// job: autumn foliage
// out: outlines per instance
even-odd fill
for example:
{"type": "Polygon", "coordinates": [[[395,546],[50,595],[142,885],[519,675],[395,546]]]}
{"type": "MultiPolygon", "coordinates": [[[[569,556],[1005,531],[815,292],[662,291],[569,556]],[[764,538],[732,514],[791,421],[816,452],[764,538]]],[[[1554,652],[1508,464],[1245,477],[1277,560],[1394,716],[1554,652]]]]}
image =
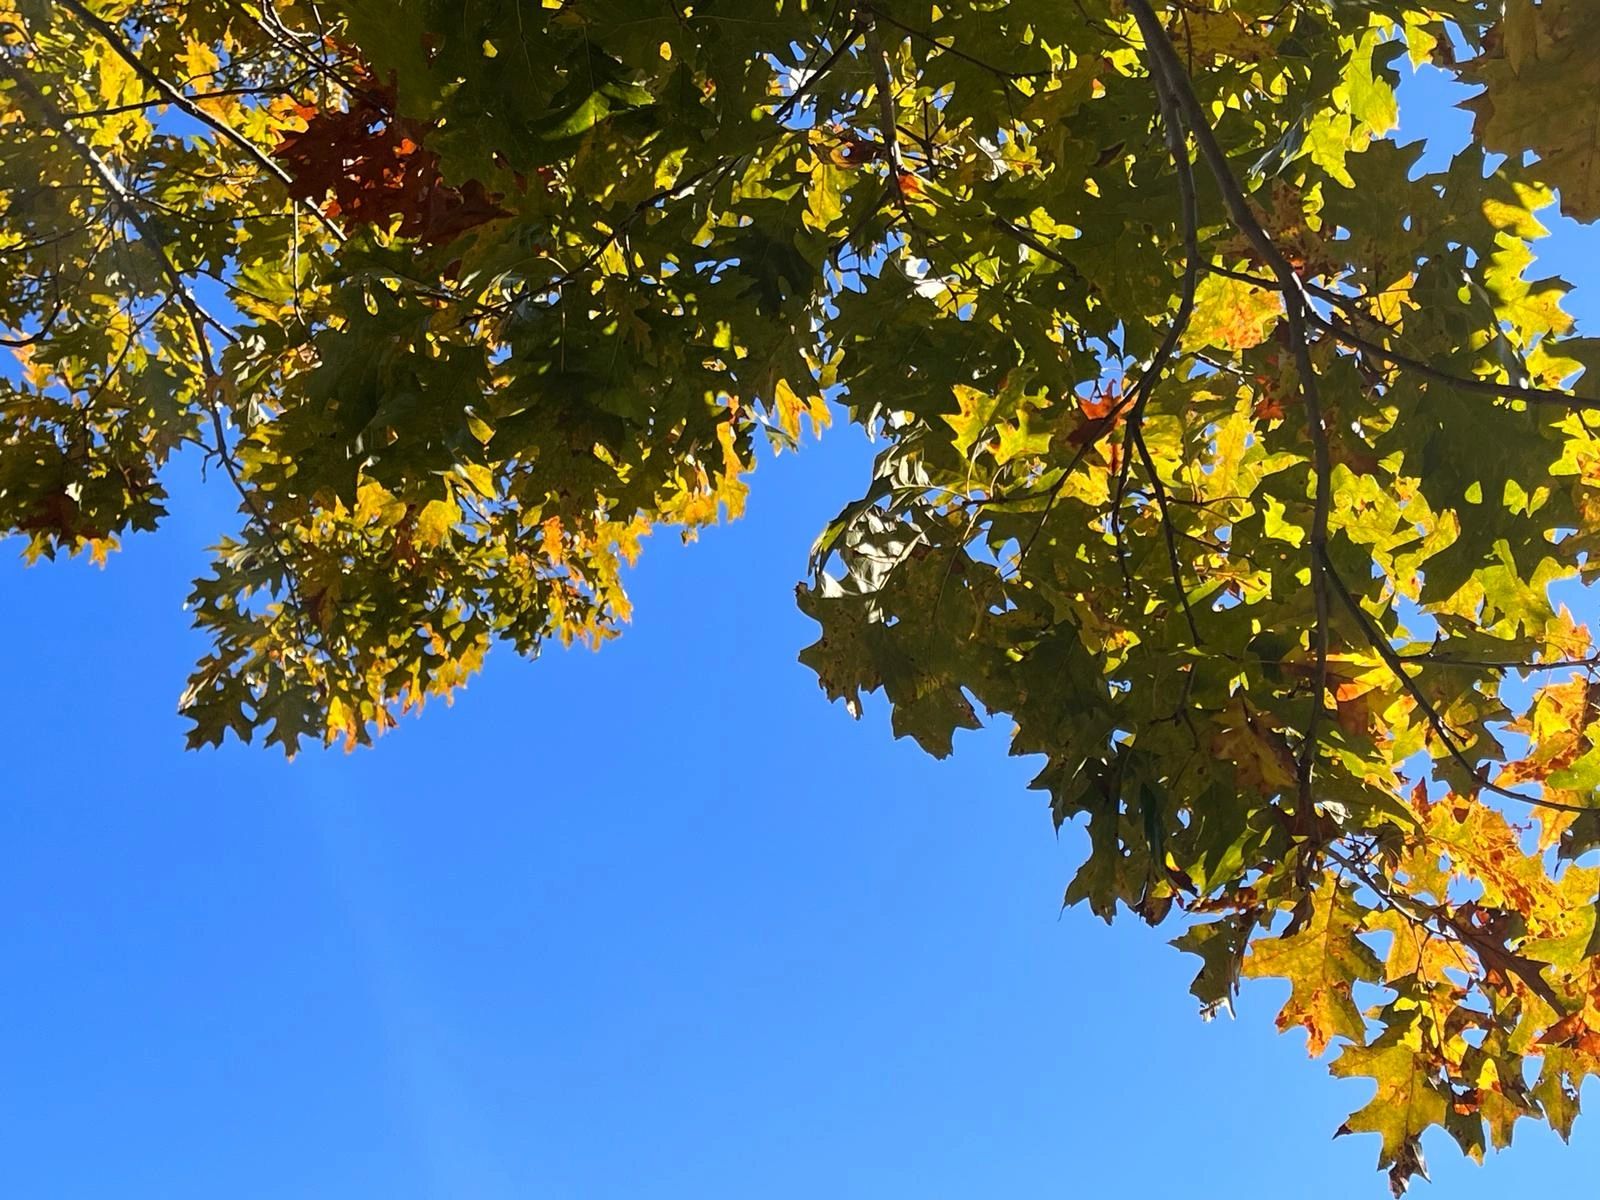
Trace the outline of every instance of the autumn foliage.
{"type": "Polygon", "coordinates": [[[797,601],[820,631],[800,656],[830,698],[945,756],[961,731],[1000,721],[1082,856],[1065,901],[1166,928],[1199,965],[1192,991],[1206,1016],[1231,1011],[1246,979],[1287,980],[1279,1024],[1371,1093],[1338,1132],[1372,1134],[1396,1194],[1422,1173],[1430,1146],[1480,1157],[1532,1120],[1569,1136],[1600,1057],[1600,657],[1588,618],[1600,556],[1600,348],[1565,308],[1570,285],[1537,259],[1549,216],[1600,217],[1600,8],[1583,0],[873,0],[709,0],[691,5],[343,0],[315,5],[58,0],[0,13],[0,326],[18,364],[0,386],[0,524],[31,558],[110,551],[163,520],[175,472],[225,490],[239,517],[188,602],[208,647],[180,701],[191,743],[359,744],[469,680],[495,645],[603,644],[630,615],[624,573],[652,529],[693,535],[741,512],[761,446],[792,450],[836,415],[878,443],[873,472],[820,533],[797,601]],[[1402,81],[1420,71],[1468,90],[1469,144],[1415,143],[1401,118],[1402,81]]]}
{"type": "Polygon", "coordinates": [[[421,123],[397,116],[394,91],[363,80],[345,108],[331,109],[298,104],[295,114],[304,121],[304,128],[287,132],[271,153],[291,176],[290,196],[318,207],[345,227],[368,225],[430,245],[449,243],[470,228],[511,214],[498,206],[476,178],[454,186],[443,181],[438,157],[423,146],[425,131],[421,123]]]}

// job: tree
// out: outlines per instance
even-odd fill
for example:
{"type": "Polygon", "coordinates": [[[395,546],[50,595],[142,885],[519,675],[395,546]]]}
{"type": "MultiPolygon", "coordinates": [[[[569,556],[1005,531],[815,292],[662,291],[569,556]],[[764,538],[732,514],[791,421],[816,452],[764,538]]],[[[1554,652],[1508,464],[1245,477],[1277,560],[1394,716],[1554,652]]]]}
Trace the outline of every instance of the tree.
{"type": "Polygon", "coordinates": [[[1,321],[22,368],[0,390],[0,523],[33,557],[107,552],[164,516],[163,471],[186,444],[239,500],[240,521],[189,600],[212,644],[181,701],[195,747],[260,733],[292,754],[305,738],[358,743],[471,676],[495,639],[532,654],[549,638],[599,644],[629,615],[620,572],[655,526],[694,531],[740,511],[757,442],[790,448],[838,402],[885,445],[868,486],[821,534],[799,600],[822,634],[802,655],[835,700],[885,693],[896,732],[941,755],[985,713],[1015,722],[1014,752],[1038,756],[1056,823],[1085,820],[1091,849],[1065,900],[1184,927],[1174,943],[1203,960],[1193,988],[1207,1015],[1229,1006],[1243,976],[1284,976],[1293,990],[1278,1022],[1379,1091],[1340,1131],[1375,1131],[1396,1194],[1423,1168],[1420,1135],[1440,1125],[1475,1158],[1529,1117],[1570,1133],[1584,1078],[1600,1073],[1600,870],[1573,861],[1600,845],[1600,653],[1552,588],[1593,579],[1600,536],[1600,399],[1573,390],[1600,347],[1574,334],[1559,279],[1529,278],[1542,208],[1600,216],[1600,20],[1582,0],[873,0],[544,0],[350,0],[323,4],[21,0],[0,18],[1,321]],[[1419,171],[1420,146],[1397,142],[1396,84],[1407,57],[1477,84],[1474,143],[1440,172],[1419,171]]]}

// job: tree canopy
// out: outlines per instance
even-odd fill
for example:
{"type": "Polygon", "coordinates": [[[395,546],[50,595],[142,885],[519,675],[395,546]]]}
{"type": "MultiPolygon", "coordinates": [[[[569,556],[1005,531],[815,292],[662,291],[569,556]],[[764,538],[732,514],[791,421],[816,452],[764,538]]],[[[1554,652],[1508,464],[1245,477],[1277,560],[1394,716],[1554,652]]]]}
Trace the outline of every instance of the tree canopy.
{"type": "Polygon", "coordinates": [[[1600,531],[1600,396],[1581,394],[1600,353],[1562,307],[1567,284],[1534,268],[1541,209],[1600,217],[1600,12],[1582,0],[541,0],[14,0],[0,4],[0,325],[19,366],[0,383],[0,525],[32,558],[107,553],[165,516],[172,463],[200,463],[239,507],[189,605],[211,643],[180,702],[195,747],[256,735],[292,754],[306,740],[359,744],[475,673],[492,643],[604,642],[629,615],[622,573],[655,527],[694,532],[740,512],[760,443],[792,448],[836,408],[883,443],[872,476],[819,536],[798,602],[821,628],[801,658],[851,711],[881,690],[896,732],[943,756],[958,730],[1006,719],[1059,824],[1084,823],[1090,848],[1065,900],[1175,926],[1206,1015],[1229,1008],[1243,977],[1284,977],[1293,990],[1277,1022],[1378,1092],[1339,1132],[1375,1132],[1396,1195],[1423,1169],[1421,1135],[1438,1125],[1475,1158],[1528,1117],[1568,1135],[1600,1050],[1600,836],[1600,651],[1560,597],[1595,577],[1600,531]],[[1398,130],[1397,85],[1409,59],[1475,84],[1473,143],[1436,171],[1398,130]]]}

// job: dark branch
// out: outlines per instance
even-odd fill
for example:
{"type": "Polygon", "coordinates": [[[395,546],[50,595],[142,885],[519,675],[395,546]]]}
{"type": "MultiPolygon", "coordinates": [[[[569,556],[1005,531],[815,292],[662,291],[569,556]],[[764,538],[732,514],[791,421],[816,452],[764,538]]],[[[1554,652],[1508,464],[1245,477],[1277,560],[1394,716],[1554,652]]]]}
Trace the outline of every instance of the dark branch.
{"type": "MultiPolygon", "coordinates": [[[[63,110],[63,117],[72,121],[94,120],[171,104],[171,100],[164,94],[135,101],[97,109],[63,110]]],[[[303,75],[297,79],[269,86],[243,86],[187,95],[186,99],[196,102],[242,96],[279,95],[287,88],[292,88],[303,82],[308,77],[303,75]]]]}
{"type": "Polygon", "coordinates": [[[895,106],[892,68],[887,52],[879,38],[876,25],[869,19],[864,28],[874,72],[876,98],[886,159],[889,169],[889,187],[895,196],[899,196],[899,177],[904,170],[898,138],[898,122],[895,106]]]}
{"type": "Polygon", "coordinates": [[[1392,909],[1416,926],[1433,931],[1475,952],[1486,969],[1496,968],[1516,974],[1533,992],[1560,1016],[1566,1016],[1570,1009],[1540,973],[1540,964],[1516,954],[1495,942],[1443,906],[1427,904],[1415,898],[1398,894],[1381,879],[1366,869],[1365,865],[1329,847],[1326,852],[1392,909]]]}
{"type": "Polygon", "coordinates": [[[1081,277],[1081,273],[1075,264],[1044,243],[1028,229],[1004,218],[997,216],[991,221],[995,228],[1005,233],[1021,244],[1070,271],[1074,276],[1081,277]]]}
{"type": "Polygon", "coordinates": [[[1189,76],[1148,0],[1128,0],[1146,44],[1149,68],[1157,80],[1158,94],[1165,90],[1181,112],[1215,180],[1233,223],[1272,271],[1284,300],[1306,417],[1314,452],[1315,498],[1310,543],[1310,575],[1317,620],[1314,641],[1317,669],[1313,700],[1298,765],[1299,800],[1302,813],[1310,812],[1312,773],[1317,746],[1317,730],[1325,706],[1328,675],[1330,605],[1325,567],[1331,504],[1332,462],[1316,376],[1310,354],[1307,326],[1315,314],[1301,278],[1258,220],[1193,90],[1189,76]]]}
{"type": "Polygon", "coordinates": [[[1406,669],[1406,662],[1393,647],[1338,574],[1331,562],[1324,559],[1325,576],[1360,628],[1367,643],[1389,668],[1393,676],[1415,703],[1449,755],[1485,790],[1505,798],[1556,811],[1579,813],[1597,811],[1591,807],[1565,804],[1500,786],[1485,778],[1486,772],[1471,760],[1446,722],[1406,669]]]}
{"type": "Polygon", "coordinates": [[[806,76],[774,114],[774,119],[780,122],[784,121],[819,82],[860,37],[861,30],[859,20],[852,20],[838,44],[819,62],[813,66],[809,62],[802,68],[806,76]]]}
{"type": "Polygon", "coordinates": [[[868,8],[871,16],[899,30],[912,38],[923,42],[955,58],[977,67],[1008,83],[1024,80],[1048,79],[1054,74],[1053,70],[1026,72],[1011,71],[999,67],[960,49],[952,43],[943,42],[930,33],[905,23],[875,8],[868,8]]]}
{"type": "MultiPolygon", "coordinates": [[[[1502,399],[1520,400],[1530,404],[1559,407],[1575,410],[1600,410],[1600,398],[1552,389],[1459,376],[1438,368],[1422,360],[1388,348],[1361,335],[1347,322],[1324,317],[1313,309],[1307,312],[1308,321],[1352,348],[1420,377],[1466,393],[1502,399]]],[[[1271,290],[1280,290],[1273,280],[1209,263],[1207,269],[1215,274],[1271,290]]],[[[1340,294],[1329,289],[1306,284],[1306,291],[1347,311],[1365,297],[1340,294]]]]}
{"type": "MultiPolygon", "coordinates": [[[[83,24],[108,42],[111,48],[145,84],[171,105],[212,130],[239,149],[259,168],[276,179],[292,192],[294,180],[280,165],[274,162],[256,145],[233,127],[198,106],[193,100],[143,62],[113,25],[93,13],[79,0],[58,1],[83,24]]],[[[328,217],[313,206],[300,203],[337,241],[343,242],[346,236],[328,217]]]]}
{"type": "Polygon", "coordinates": [[[303,616],[296,573],[282,546],[282,533],[261,508],[258,497],[244,484],[238,463],[229,449],[223,412],[217,396],[224,383],[211,350],[208,326],[227,331],[199,302],[172,257],[160,233],[141,208],[138,199],[97,152],[77,134],[66,117],[35,83],[6,59],[0,57],[0,73],[11,79],[36,107],[50,127],[101,182],[117,212],[138,232],[139,242],[152,254],[169,286],[169,300],[176,300],[188,319],[203,377],[201,384],[203,403],[209,414],[217,442],[215,453],[232,485],[256,523],[269,534],[268,540],[281,566],[297,612],[303,616]]]}
{"type": "MultiPolygon", "coordinates": [[[[1179,221],[1185,248],[1185,261],[1178,308],[1159,347],[1133,389],[1138,393],[1127,419],[1128,437],[1150,480],[1157,507],[1173,580],[1194,644],[1201,643],[1198,627],[1183,578],[1166,491],[1143,435],[1143,418],[1152,392],[1169,367],[1193,316],[1200,265],[1198,202],[1185,130],[1173,93],[1163,77],[1153,73],[1166,145],[1177,179],[1180,201],[1179,221]]],[[[1125,455],[1112,500],[1113,512],[1121,508],[1133,456],[1125,455]]]]}

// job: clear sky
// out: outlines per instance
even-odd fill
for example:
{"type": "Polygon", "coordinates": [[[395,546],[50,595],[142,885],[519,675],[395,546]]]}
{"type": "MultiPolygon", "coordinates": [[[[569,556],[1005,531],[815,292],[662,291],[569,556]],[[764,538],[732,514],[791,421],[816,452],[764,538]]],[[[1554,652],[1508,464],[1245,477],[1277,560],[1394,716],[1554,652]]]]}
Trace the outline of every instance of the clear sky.
{"type": "MultiPolygon", "coordinates": [[[[853,723],[794,658],[815,633],[791,601],[814,532],[864,484],[872,447],[843,427],[800,455],[761,463],[747,519],[686,547],[656,536],[633,576],[636,623],[602,654],[554,651],[531,665],[503,649],[451,709],[440,705],[359,754],[310,751],[291,764],[259,748],[186,755],[174,702],[200,645],[179,605],[210,541],[232,521],[222,489],[177,510],[161,534],[137,538],[105,568],[0,561],[0,856],[0,1194],[34,1200],[668,1200],[758,1196],[765,1200],[1170,1195],[1209,1200],[1254,1192],[1300,1200],[1386,1195],[1374,1137],[1329,1138],[1371,1086],[1333,1079],[1271,1021],[1283,994],[1273,983],[1247,983],[1237,1020],[1202,1024],[1186,989],[1195,965],[1134,919],[1110,929],[1058,900],[1083,848],[1076,830],[1053,837],[1044,797],[1024,790],[1033,764],[1006,758],[1004,728],[961,737],[949,763],[892,740],[881,705],[853,723]]],[[[1426,1143],[1437,1196],[1458,1200],[1584,1190],[1600,1177],[1600,1090],[1590,1086],[1572,1147],[1525,1122],[1514,1149],[1474,1168],[1439,1134],[1426,1143]]],[[[1544,261],[1577,282],[1595,276],[1600,236],[1562,226],[1544,261]]],[[[1589,330],[1600,329],[1600,282],[1571,304],[1589,330]]]]}

